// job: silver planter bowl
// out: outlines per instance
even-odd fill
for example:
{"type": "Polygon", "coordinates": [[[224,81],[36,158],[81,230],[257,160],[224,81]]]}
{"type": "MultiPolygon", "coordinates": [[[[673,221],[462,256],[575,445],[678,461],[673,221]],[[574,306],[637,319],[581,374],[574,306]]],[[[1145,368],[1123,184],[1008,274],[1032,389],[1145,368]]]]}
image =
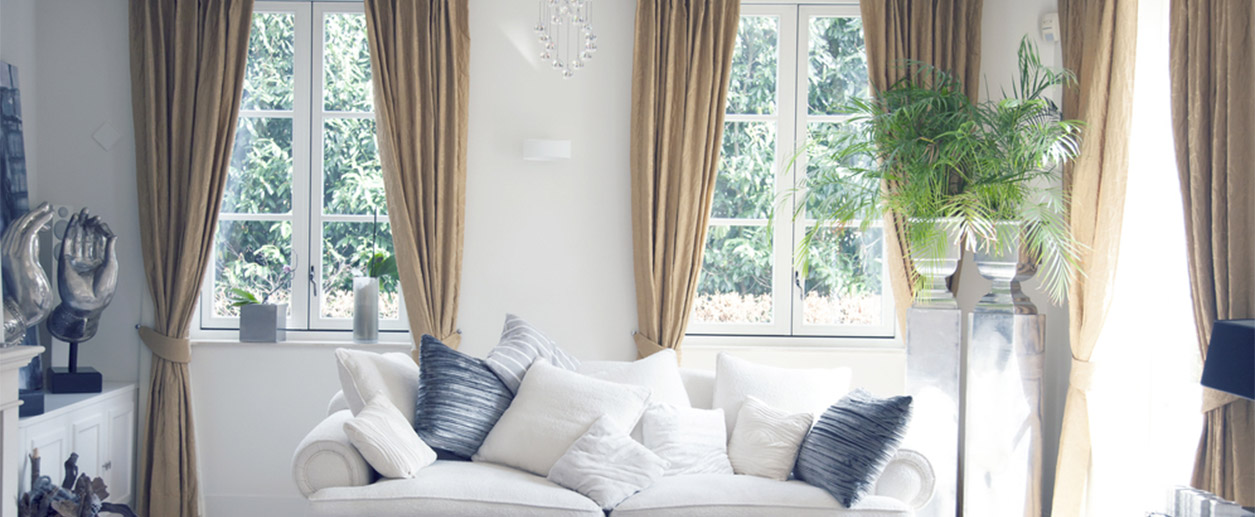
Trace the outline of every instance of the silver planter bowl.
{"type": "Polygon", "coordinates": [[[907,224],[916,224],[927,223],[936,224],[946,232],[946,248],[939,256],[933,253],[923,252],[913,248],[911,252],[911,258],[917,274],[924,279],[924,287],[917,295],[913,307],[924,309],[933,308],[949,309],[957,308],[957,302],[946,283],[947,278],[954,274],[958,267],[961,257],[961,249],[959,245],[959,231],[956,219],[934,219],[930,220],[912,220],[907,224]]]}
{"type": "Polygon", "coordinates": [[[993,246],[980,248],[973,256],[979,273],[985,278],[991,281],[991,290],[979,300],[973,310],[977,312],[997,312],[1023,314],[1038,314],[1037,309],[1030,299],[1021,289],[1021,283],[1036,274],[1036,264],[1028,260],[1022,260],[1021,242],[1018,231],[1019,221],[1002,221],[994,224],[1002,238],[993,246]]]}

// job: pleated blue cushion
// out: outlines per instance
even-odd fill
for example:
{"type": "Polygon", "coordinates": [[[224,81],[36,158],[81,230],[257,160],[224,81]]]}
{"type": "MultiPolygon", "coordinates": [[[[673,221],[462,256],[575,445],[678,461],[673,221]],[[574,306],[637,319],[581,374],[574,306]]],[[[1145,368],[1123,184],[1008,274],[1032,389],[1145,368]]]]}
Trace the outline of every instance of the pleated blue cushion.
{"type": "Polygon", "coordinates": [[[420,383],[416,405],[415,430],[421,439],[443,458],[467,459],[477,451],[487,435],[511,403],[513,395],[501,380],[485,365],[483,360],[455,351],[431,335],[423,335],[420,342],[420,383]]]}
{"type": "Polygon", "coordinates": [[[849,394],[824,412],[803,441],[793,473],[798,479],[827,491],[848,509],[868,494],[884,468],[895,453],[904,435],[910,420],[912,399],[909,395],[879,399],[860,389],[849,394]]]}

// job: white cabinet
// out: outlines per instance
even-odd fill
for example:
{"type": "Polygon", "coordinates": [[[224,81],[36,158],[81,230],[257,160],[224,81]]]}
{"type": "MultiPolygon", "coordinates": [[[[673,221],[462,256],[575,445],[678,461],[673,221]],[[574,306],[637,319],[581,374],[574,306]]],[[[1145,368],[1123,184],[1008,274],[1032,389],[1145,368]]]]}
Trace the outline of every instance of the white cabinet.
{"type": "MultiPolygon", "coordinates": [[[[64,463],[71,452],[79,454],[77,465],[80,473],[103,478],[108,488],[110,502],[129,504],[133,495],[137,391],[134,383],[105,383],[101,394],[46,394],[45,399],[45,414],[20,418],[18,426],[22,455],[27,456],[37,447],[41,460],[41,474],[49,476],[55,484],[61,483],[64,477],[64,463]]],[[[18,478],[20,492],[28,491],[30,484],[30,462],[27,457],[22,463],[18,478]]]]}

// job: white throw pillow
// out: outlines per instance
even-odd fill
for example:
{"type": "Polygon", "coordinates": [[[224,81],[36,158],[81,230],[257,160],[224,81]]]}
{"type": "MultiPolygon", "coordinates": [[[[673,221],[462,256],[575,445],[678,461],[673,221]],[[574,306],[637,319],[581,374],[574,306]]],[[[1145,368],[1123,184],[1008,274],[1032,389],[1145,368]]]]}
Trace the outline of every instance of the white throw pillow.
{"type": "Polygon", "coordinates": [[[551,365],[547,360],[536,361],[527,372],[513,401],[489,433],[472,459],[514,467],[546,477],[552,466],[589,427],[603,415],[608,417],[616,430],[627,433],[632,429],[642,413],[649,395],[647,388],[604,381],[551,365]]]}
{"type": "Polygon", "coordinates": [[[421,440],[402,414],[382,392],[378,392],[358,415],[345,422],[343,428],[348,438],[371,466],[385,478],[413,478],[420,470],[436,461],[436,453],[421,440]]]}
{"type": "Polygon", "coordinates": [[[619,383],[648,387],[651,391],[650,402],[658,402],[686,408],[691,406],[679,369],[677,356],[673,349],[665,349],[650,356],[633,362],[598,362],[581,364],[577,371],[595,378],[619,383]]]}
{"type": "Polygon", "coordinates": [[[611,510],[626,498],[647,487],[664,474],[667,462],[620,430],[609,417],[601,417],[555,462],[548,475],[549,481],[587,496],[607,511],[611,510]]]}
{"type": "Polygon", "coordinates": [[[731,435],[742,404],[748,396],[754,396],[767,405],[790,414],[806,412],[816,417],[849,392],[852,373],[849,368],[792,369],[757,364],[725,353],[719,353],[717,357],[715,388],[712,407],[724,409],[727,431],[731,435]]]}
{"type": "Polygon", "coordinates": [[[772,408],[751,395],[746,399],[741,408],[728,447],[728,456],[736,474],[756,476],[783,481],[788,479],[793,469],[801,445],[811,426],[814,417],[808,413],[791,414],[772,408]]]}
{"type": "Polygon", "coordinates": [[[727,439],[722,410],[718,409],[709,410],[690,408],[678,408],[668,404],[654,403],[649,406],[642,418],[643,444],[670,464],[666,472],[667,476],[690,474],[734,474],[728,456],[727,439]]]}
{"type": "Polygon", "coordinates": [[[366,404],[366,398],[380,391],[392,402],[413,428],[416,411],[416,399],[421,377],[419,368],[410,355],[403,353],[390,353],[384,354],[340,348],[335,351],[337,359],[339,376],[345,399],[352,413],[356,415],[362,411],[366,404]]]}

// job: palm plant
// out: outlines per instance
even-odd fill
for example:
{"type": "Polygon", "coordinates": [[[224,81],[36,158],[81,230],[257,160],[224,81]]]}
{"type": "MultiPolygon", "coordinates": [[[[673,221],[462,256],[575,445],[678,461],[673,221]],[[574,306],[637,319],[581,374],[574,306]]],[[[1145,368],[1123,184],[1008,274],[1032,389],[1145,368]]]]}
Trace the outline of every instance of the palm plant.
{"type": "Polygon", "coordinates": [[[1043,67],[1034,45],[1025,37],[1018,51],[1019,75],[1001,101],[971,102],[958,79],[927,64],[910,63],[917,70],[867,100],[854,100],[847,109],[854,114],[847,132],[832,145],[830,160],[838,166],[809,175],[796,190],[805,201],[814,196],[808,215],[802,213],[808,202],[799,203],[795,217],[809,216],[817,221],[800,245],[808,248],[817,231],[858,222],[863,228],[886,213],[905,219],[911,257],[941,257],[956,232],[969,249],[995,254],[1012,242],[1022,242],[1027,255],[1042,264],[1042,282],[1053,301],[1064,299],[1080,253],[1067,222],[1058,166],[1078,155],[1081,122],[1061,119],[1057,106],[1045,95],[1049,88],[1074,83],[1072,74],[1043,67]]]}

